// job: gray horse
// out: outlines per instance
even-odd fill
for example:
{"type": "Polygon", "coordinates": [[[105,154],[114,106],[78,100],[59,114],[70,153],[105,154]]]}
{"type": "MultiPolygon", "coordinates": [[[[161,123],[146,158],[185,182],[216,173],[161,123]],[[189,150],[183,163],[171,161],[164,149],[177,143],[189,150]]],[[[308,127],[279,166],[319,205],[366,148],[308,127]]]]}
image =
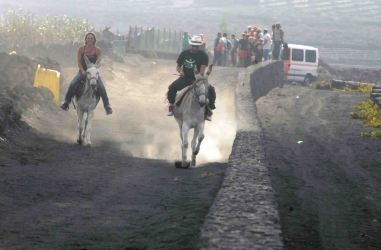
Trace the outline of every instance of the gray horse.
{"type": "Polygon", "coordinates": [[[78,128],[79,132],[77,142],[81,145],[91,145],[91,136],[92,120],[94,113],[94,111],[98,103],[100,98],[97,92],[98,87],[97,83],[99,76],[99,67],[100,59],[94,64],[90,62],[88,58],[85,55],[84,57],[87,67],[87,73],[83,91],[81,94],[76,94],[74,98],[74,102],[76,106],[77,115],[78,119],[78,128]]]}
{"type": "MultiPolygon", "coordinates": [[[[193,84],[184,90],[183,94],[178,95],[174,109],[174,116],[180,128],[180,135],[182,142],[182,156],[181,167],[186,169],[190,165],[187,161],[188,135],[190,129],[194,129],[194,135],[191,143],[192,151],[192,158],[191,165],[196,166],[196,157],[199,152],[201,143],[204,138],[205,112],[208,102],[207,96],[209,87],[208,78],[212,70],[212,65],[210,65],[206,74],[206,75],[195,74],[196,79],[193,84]]],[[[180,163],[176,163],[175,166],[180,165],[180,163]]]]}

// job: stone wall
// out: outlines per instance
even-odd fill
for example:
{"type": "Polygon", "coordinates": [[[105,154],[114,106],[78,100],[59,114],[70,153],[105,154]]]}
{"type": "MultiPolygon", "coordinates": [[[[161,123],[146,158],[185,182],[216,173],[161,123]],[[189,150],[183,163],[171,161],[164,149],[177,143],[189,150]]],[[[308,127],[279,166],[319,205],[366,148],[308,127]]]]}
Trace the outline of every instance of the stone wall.
{"type": "Polygon", "coordinates": [[[224,180],[202,228],[201,236],[202,238],[201,247],[205,249],[282,249],[283,245],[281,237],[281,230],[279,218],[268,170],[263,163],[265,155],[262,146],[262,134],[256,111],[255,100],[265,95],[272,89],[282,85],[283,70],[281,61],[269,64],[262,64],[243,69],[238,80],[236,88],[237,131],[224,180]]]}

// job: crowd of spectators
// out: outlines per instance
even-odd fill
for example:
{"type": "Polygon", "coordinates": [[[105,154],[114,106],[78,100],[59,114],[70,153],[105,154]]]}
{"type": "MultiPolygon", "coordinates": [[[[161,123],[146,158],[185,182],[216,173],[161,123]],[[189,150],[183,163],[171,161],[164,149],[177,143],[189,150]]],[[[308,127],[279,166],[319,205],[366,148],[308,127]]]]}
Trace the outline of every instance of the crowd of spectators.
{"type": "MultiPolygon", "coordinates": [[[[272,60],[280,60],[282,44],[284,43],[284,33],[280,24],[278,22],[277,24],[273,24],[270,32],[267,28],[263,28],[256,26],[249,26],[241,33],[241,37],[237,38],[235,34],[228,35],[227,33],[218,32],[216,37],[213,42],[213,65],[222,66],[245,67],[265,61],[272,60]]],[[[189,49],[189,41],[190,37],[187,32],[184,32],[182,42],[182,50],[189,49]]],[[[199,34],[203,39],[202,49],[206,52],[210,54],[207,48],[205,39],[203,34],[199,34]]]]}
{"type": "MultiPolygon", "coordinates": [[[[264,61],[273,60],[279,60],[280,58],[281,47],[284,42],[284,33],[279,23],[272,25],[271,33],[267,28],[263,28],[255,26],[248,26],[246,30],[242,33],[240,38],[237,38],[235,34],[228,35],[227,33],[218,32],[213,44],[213,64],[220,66],[229,66],[244,67],[264,61]]],[[[184,32],[182,43],[182,50],[189,48],[189,36],[187,32],[184,32]]],[[[207,52],[206,41],[203,34],[199,34],[204,40],[202,48],[207,52]]]]}

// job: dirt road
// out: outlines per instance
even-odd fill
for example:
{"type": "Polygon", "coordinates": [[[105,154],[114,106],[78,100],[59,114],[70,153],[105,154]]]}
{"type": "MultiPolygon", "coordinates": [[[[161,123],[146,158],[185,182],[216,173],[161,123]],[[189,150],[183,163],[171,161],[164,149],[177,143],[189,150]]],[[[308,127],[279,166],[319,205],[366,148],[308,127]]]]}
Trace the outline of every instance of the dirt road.
{"type": "MultiPolygon", "coordinates": [[[[187,249],[198,248],[199,229],[221,183],[235,133],[234,87],[238,76],[238,69],[215,68],[209,80],[216,86],[218,97],[214,121],[206,125],[206,138],[202,145],[198,168],[186,170],[174,169],[173,160],[180,158],[180,141],[175,120],[166,116],[165,92],[168,85],[176,78],[174,61],[146,60],[138,55],[125,58],[125,64],[103,61],[102,72],[114,111],[114,115],[106,116],[102,107],[98,107],[93,125],[93,148],[75,146],[76,134],[76,119],[74,109],[65,112],[52,105],[31,104],[23,114],[23,121],[30,125],[20,125],[7,132],[7,138],[0,137],[0,249],[187,249]]],[[[265,140],[266,164],[270,170],[280,214],[285,249],[380,249],[381,215],[381,143],[377,140],[360,137],[361,121],[351,119],[349,115],[355,104],[366,99],[365,95],[354,92],[320,91],[297,86],[286,85],[281,89],[277,88],[256,102],[265,140]]],[[[63,74],[66,81],[74,75],[76,68],[65,68],[63,74]]]]}
{"type": "Polygon", "coordinates": [[[284,242],[287,249],[381,249],[381,144],[379,140],[360,137],[360,131],[364,130],[361,121],[351,119],[349,114],[353,109],[354,105],[366,99],[366,95],[354,92],[325,91],[313,90],[305,87],[287,85],[282,89],[278,88],[273,90],[266,96],[257,101],[258,113],[264,132],[267,163],[271,172],[272,178],[280,213],[284,242]]]}
{"type": "MultiPolygon", "coordinates": [[[[132,55],[125,63],[103,62],[101,73],[104,77],[114,111],[111,116],[106,116],[100,103],[93,124],[92,148],[74,145],[76,138],[76,117],[72,107],[67,114],[57,107],[33,105],[23,114],[23,120],[32,127],[23,125],[8,132],[6,140],[0,142],[0,249],[187,249],[194,248],[198,245],[199,229],[220,185],[235,134],[234,111],[234,82],[236,70],[221,71],[217,68],[210,79],[219,93],[214,121],[206,125],[206,137],[202,145],[197,168],[186,170],[174,168],[173,160],[180,158],[180,142],[177,125],[172,117],[167,117],[164,99],[167,86],[175,79],[175,63],[170,61],[153,61],[132,55]]],[[[74,76],[75,68],[66,68],[63,73],[66,80],[74,76]]]]}

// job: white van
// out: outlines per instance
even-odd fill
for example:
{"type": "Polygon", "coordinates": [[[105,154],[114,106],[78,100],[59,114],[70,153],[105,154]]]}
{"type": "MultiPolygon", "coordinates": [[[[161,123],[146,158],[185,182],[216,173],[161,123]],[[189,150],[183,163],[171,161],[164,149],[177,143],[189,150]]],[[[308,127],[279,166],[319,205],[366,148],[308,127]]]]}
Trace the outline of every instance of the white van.
{"type": "Polygon", "coordinates": [[[282,56],[284,67],[284,76],[285,80],[303,82],[307,85],[317,78],[318,60],[319,54],[317,48],[311,46],[291,44],[288,44],[288,53],[282,50],[282,56]]]}

